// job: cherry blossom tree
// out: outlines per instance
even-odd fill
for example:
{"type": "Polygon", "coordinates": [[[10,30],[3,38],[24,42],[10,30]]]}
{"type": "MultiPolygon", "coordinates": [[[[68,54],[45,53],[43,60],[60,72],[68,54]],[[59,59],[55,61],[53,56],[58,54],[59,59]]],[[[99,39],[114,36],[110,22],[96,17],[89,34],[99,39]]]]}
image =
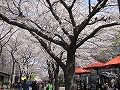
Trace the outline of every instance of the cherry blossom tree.
{"type": "Polygon", "coordinates": [[[6,0],[4,1],[2,0],[0,6],[0,15],[1,21],[4,21],[9,24],[21,28],[21,30],[26,30],[36,38],[45,50],[57,63],[62,69],[64,73],[65,83],[65,90],[76,90],[75,87],[74,83],[75,59],[76,50],[80,47],[87,41],[92,38],[94,38],[96,34],[99,35],[98,32],[112,26],[120,25],[120,23],[118,19],[119,14],[118,11],[118,5],[114,6],[113,4],[117,4],[117,1],[113,0],[98,0],[91,3],[91,7],[88,6],[86,2],[88,0],[6,0]],[[63,51],[64,50],[65,61],[62,61],[57,55],[61,50],[63,51]],[[90,12],[89,8],[91,8],[90,12]],[[114,19],[112,18],[115,17],[114,19]]]}

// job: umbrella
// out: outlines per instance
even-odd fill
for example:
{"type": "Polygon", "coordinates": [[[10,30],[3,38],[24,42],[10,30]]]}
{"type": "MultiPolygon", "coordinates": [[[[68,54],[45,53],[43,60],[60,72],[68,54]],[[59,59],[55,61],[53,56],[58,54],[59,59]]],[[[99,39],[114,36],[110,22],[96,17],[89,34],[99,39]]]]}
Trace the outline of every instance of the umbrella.
{"type": "Polygon", "coordinates": [[[96,61],[93,63],[88,64],[85,68],[84,66],[84,69],[93,69],[97,70],[97,74],[98,74],[98,70],[102,68],[103,65],[104,67],[104,63],[97,61],[96,61]]]}
{"type": "Polygon", "coordinates": [[[78,68],[75,68],[75,74],[80,74],[78,75],[88,73],[90,72],[90,70],[86,70],[80,67],[76,67],[78,68]]]}
{"type": "MultiPolygon", "coordinates": [[[[120,56],[116,56],[118,57],[113,58],[109,61],[104,64],[103,68],[105,69],[118,68],[117,70],[118,70],[117,74],[119,79],[120,77],[119,78],[120,74],[120,56]]],[[[110,77],[110,76],[109,75],[109,77],[110,77]]]]}
{"type": "MultiPolygon", "coordinates": [[[[84,69],[92,69],[97,70],[97,77],[98,75],[98,70],[101,69],[104,64],[104,63],[97,61],[96,61],[93,63],[88,64],[85,68],[84,66],[84,69]]],[[[98,81],[99,84],[99,77],[97,81],[98,81]]]]}
{"type": "MultiPolygon", "coordinates": [[[[80,79],[81,75],[81,74],[90,73],[90,70],[86,70],[80,67],[76,67],[78,68],[75,68],[75,74],[78,74],[80,79]]],[[[81,86],[81,82],[79,82],[80,88],[81,86]]],[[[87,81],[88,83],[88,78],[87,81]]]]}
{"type": "Polygon", "coordinates": [[[76,67],[78,68],[75,68],[75,74],[77,74],[79,75],[80,78],[82,73],[83,74],[90,73],[90,70],[86,70],[80,67],[76,67]]]}
{"type": "Polygon", "coordinates": [[[114,58],[104,64],[104,67],[108,66],[109,68],[113,66],[114,67],[118,67],[119,69],[120,65],[120,56],[118,56],[114,58]]]}

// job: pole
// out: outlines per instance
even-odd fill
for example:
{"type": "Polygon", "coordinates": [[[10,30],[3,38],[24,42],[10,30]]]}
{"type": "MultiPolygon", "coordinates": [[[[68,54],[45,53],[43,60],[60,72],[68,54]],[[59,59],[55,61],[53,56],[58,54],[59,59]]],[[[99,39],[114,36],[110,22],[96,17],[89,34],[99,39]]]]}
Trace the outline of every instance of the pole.
{"type": "Polygon", "coordinates": [[[120,13],[120,0],[117,0],[118,4],[119,11],[120,13]]]}
{"type": "MultiPolygon", "coordinates": [[[[91,11],[91,1],[89,0],[89,15],[91,11]]],[[[120,0],[118,0],[118,1],[119,1],[120,0]]]]}

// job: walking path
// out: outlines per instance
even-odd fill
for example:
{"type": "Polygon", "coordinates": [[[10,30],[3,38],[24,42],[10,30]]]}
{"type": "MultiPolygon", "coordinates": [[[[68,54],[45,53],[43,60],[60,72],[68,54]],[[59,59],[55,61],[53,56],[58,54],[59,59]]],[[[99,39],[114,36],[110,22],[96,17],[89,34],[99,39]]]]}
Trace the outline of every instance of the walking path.
{"type": "MultiPolygon", "coordinates": [[[[65,88],[63,87],[59,87],[59,90],[65,90],[65,88]]],[[[46,90],[46,88],[43,89],[46,90]]]]}
{"type": "MultiPolygon", "coordinates": [[[[59,87],[60,89],[58,90],[65,90],[65,88],[63,87],[59,87]]],[[[4,90],[9,90],[11,89],[1,89],[4,90]]],[[[13,89],[11,90],[16,90],[17,89],[13,89]]],[[[46,90],[46,88],[43,89],[46,90]]],[[[30,88],[30,90],[31,90],[31,89],[30,88]]]]}

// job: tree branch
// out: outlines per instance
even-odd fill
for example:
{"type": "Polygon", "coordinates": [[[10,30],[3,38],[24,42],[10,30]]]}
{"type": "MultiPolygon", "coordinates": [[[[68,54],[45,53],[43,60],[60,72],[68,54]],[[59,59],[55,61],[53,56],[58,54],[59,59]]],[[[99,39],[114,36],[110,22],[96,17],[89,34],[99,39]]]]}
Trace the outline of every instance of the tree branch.
{"type": "Polygon", "coordinates": [[[10,29],[7,33],[6,32],[4,36],[0,37],[0,41],[1,40],[5,37],[11,32],[12,28],[10,28],[10,29]]]}
{"type": "Polygon", "coordinates": [[[108,0],[104,0],[100,3],[96,4],[96,5],[93,10],[88,16],[89,17],[82,22],[82,23],[77,26],[79,31],[77,32],[79,33],[87,26],[91,18],[98,12],[99,12],[99,10],[105,6],[108,0]]]}
{"type": "Polygon", "coordinates": [[[31,20],[27,20],[29,21],[36,25],[40,30],[45,31],[42,27],[41,27],[35,22],[31,20]]]}
{"type": "Polygon", "coordinates": [[[35,28],[31,26],[24,24],[13,21],[11,21],[6,17],[0,13],[0,18],[3,18],[1,19],[5,21],[9,24],[14,25],[20,27],[20,28],[28,30],[30,33],[31,31],[36,33],[38,35],[45,39],[50,41],[61,46],[65,49],[66,49],[66,44],[61,41],[56,40],[52,40],[54,39],[52,38],[47,35],[42,33],[42,32],[35,28]]]}
{"type": "Polygon", "coordinates": [[[89,17],[85,19],[82,23],[77,26],[77,30],[75,38],[76,39],[80,33],[88,24],[91,18],[98,12],[99,12],[99,10],[105,6],[108,0],[102,0],[102,2],[100,3],[98,2],[91,13],[87,16],[89,17]]]}
{"type": "Polygon", "coordinates": [[[66,43],[67,46],[67,44],[61,36],[57,34],[54,35],[58,37],[62,40],[60,41],[64,41],[62,42],[66,43]]]}
{"type": "Polygon", "coordinates": [[[76,48],[76,49],[80,46],[86,41],[91,38],[94,37],[94,36],[100,29],[113,26],[118,25],[120,25],[120,23],[116,22],[114,23],[102,25],[95,29],[90,35],[86,37],[81,41],[79,41],[81,42],[77,44],[75,48],[76,48]]]}
{"type": "Polygon", "coordinates": [[[76,24],[73,16],[72,9],[73,6],[76,0],[73,1],[71,6],[70,7],[68,6],[67,5],[63,0],[60,0],[60,1],[67,10],[69,14],[71,22],[72,22],[73,27],[76,27],[76,24]]]}
{"type": "Polygon", "coordinates": [[[49,0],[46,0],[49,6],[49,8],[54,17],[59,23],[61,26],[61,22],[62,23],[60,19],[56,14],[53,9],[51,4],[49,0]]]}
{"type": "Polygon", "coordinates": [[[68,7],[66,3],[62,0],[60,0],[60,1],[67,10],[68,10],[68,7]]]}
{"type": "Polygon", "coordinates": [[[67,37],[70,38],[69,32],[68,34],[64,27],[62,27],[61,23],[62,25],[62,23],[60,19],[54,11],[52,6],[49,0],[46,0],[49,6],[49,8],[51,12],[54,17],[59,23],[59,24],[61,27],[64,33],[64,35],[65,33],[67,37]]]}
{"type": "Polygon", "coordinates": [[[77,0],[75,0],[72,2],[72,6],[71,4],[70,9],[72,9],[76,1],[77,0]]]}
{"type": "MultiPolygon", "coordinates": [[[[97,23],[95,22],[104,21],[106,22],[108,18],[100,17],[102,18],[98,19],[97,18],[96,16],[95,20],[90,23],[87,24],[90,25],[97,23]]],[[[110,18],[109,17],[109,19],[110,19],[110,18]]]]}
{"type": "Polygon", "coordinates": [[[47,52],[59,65],[62,69],[63,67],[64,69],[65,65],[61,60],[61,59],[58,58],[52,51],[49,47],[48,45],[47,47],[47,45],[42,39],[38,37],[35,33],[31,32],[32,35],[39,41],[41,45],[47,52]]]}

